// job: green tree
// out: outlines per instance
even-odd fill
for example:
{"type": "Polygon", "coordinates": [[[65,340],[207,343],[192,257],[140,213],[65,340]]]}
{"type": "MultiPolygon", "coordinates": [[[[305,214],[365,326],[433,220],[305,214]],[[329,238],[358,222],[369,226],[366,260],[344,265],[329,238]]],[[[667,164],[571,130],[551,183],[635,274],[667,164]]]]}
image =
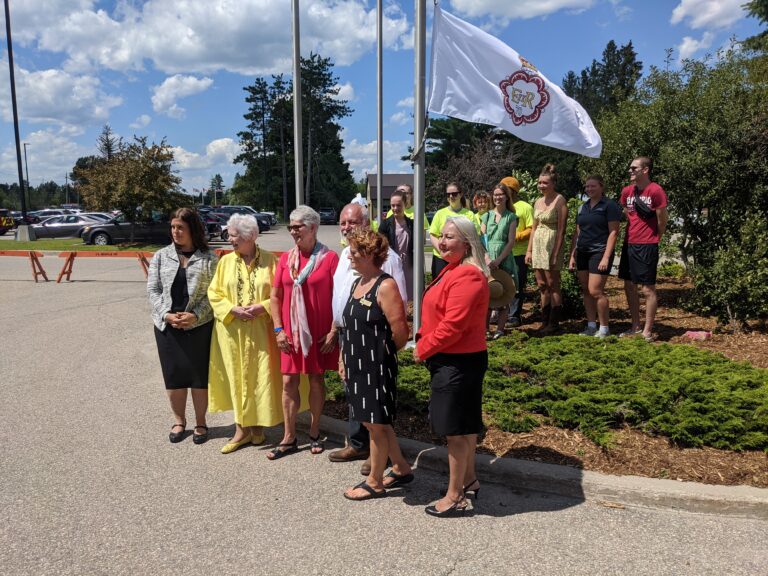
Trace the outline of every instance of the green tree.
{"type": "MultiPolygon", "coordinates": [[[[762,25],[768,24],[768,0],[752,0],[743,5],[751,17],[757,18],[762,25]]],[[[768,52],[768,30],[764,30],[757,35],[747,38],[743,43],[744,47],[750,50],[761,52],[768,52]]]]}
{"type": "Polygon", "coordinates": [[[116,136],[111,128],[108,124],[105,124],[100,134],[97,139],[97,148],[100,153],[102,158],[108,161],[118,153],[123,146],[122,138],[116,136]]]}
{"type": "MultiPolygon", "coordinates": [[[[270,84],[263,78],[257,79],[253,85],[246,87],[249,110],[245,117],[249,124],[239,135],[243,152],[234,161],[245,165],[245,173],[232,184],[232,197],[242,202],[274,209],[278,207],[282,197],[283,211],[287,211],[290,192],[294,189],[294,174],[292,98],[292,84],[284,80],[282,76],[273,76],[270,84]]],[[[330,59],[312,53],[309,58],[301,58],[303,127],[302,147],[304,155],[304,185],[306,202],[314,206],[329,205],[338,207],[354,195],[355,185],[348,164],[343,160],[339,120],[352,113],[346,101],[338,99],[338,79],[333,73],[333,65],[330,59]]]]}
{"type": "Polygon", "coordinates": [[[75,167],[74,171],[76,186],[85,205],[88,209],[104,211],[118,209],[123,213],[127,220],[133,223],[142,220],[149,220],[155,212],[167,213],[177,207],[189,203],[189,197],[180,193],[180,179],[173,169],[174,158],[172,149],[164,140],[159,144],[147,144],[147,137],[134,137],[134,142],[123,146],[108,159],[89,167],[75,167]]]}
{"type": "Polygon", "coordinates": [[[209,205],[225,204],[224,200],[225,190],[223,179],[221,175],[217,173],[211,179],[207,193],[207,200],[209,205]]]}

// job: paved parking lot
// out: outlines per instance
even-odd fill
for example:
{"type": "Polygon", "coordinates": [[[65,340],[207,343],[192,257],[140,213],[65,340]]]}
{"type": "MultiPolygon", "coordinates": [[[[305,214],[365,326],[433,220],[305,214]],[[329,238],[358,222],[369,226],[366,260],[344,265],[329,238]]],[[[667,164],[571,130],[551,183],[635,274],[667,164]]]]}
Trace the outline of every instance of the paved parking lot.
{"type": "MultiPolygon", "coordinates": [[[[343,499],[342,488],[360,480],[357,463],[331,464],[324,455],[313,456],[307,451],[270,463],[263,447],[250,447],[226,456],[218,452],[232,430],[230,414],[211,415],[212,440],[198,447],[188,438],[174,446],[166,440],[171,422],[155,349],[142,271],[134,260],[83,260],[76,263],[72,283],[34,283],[24,258],[0,258],[0,423],[0,573],[12,575],[175,574],[518,574],[756,575],[768,573],[768,521],[637,507],[614,507],[596,502],[525,492],[512,485],[485,483],[472,513],[464,519],[443,520],[426,516],[422,510],[447,485],[445,477],[419,468],[411,486],[379,501],[356,503],[343,499]]],[[[47,255],[42,262],[54,280],[62,260],[47,255]]],[[[273,233],[262,236],[264,247],[280,248],[280,232],[273,233]]],[[[267,432],[270,443],[280,439],[280,427],[267,432]]]]}

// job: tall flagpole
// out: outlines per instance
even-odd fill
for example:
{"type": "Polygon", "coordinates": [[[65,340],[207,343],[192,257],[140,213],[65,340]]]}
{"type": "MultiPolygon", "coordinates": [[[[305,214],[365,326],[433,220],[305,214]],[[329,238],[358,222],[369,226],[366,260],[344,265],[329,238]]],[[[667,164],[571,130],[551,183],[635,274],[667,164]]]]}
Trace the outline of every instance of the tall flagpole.
{"type": "Polygon", "coordinates": [[[9,61],[10,83],[14,128],[19,184],[21,209],[23,218],[23,230],[26,230],[26,204],[24,178],[22,168],[18,113],[16,96],[14,66],[11,31],[11,26],[9,5],[9,1],[5,0],[4,4],[6,24],[7,45],[9,61]]]}
{"type": "MultiPolygon", "coordinates": [[[[295,173],[295,186],[296,206],[304,204],[302,136],[302,108],[300,54],[299,0],[292,0],[293,58],[293,107],[294,129],[294,151],[295,173]]],[[[286,213],[285,217],[287,222],[288,215],[286,213]]]]}
{"type": "Polygon", "coordinates": [[[376,217],[380,225],[383,212],[383,102],[383,64],[382,11],[382,0],[377,0],[377,176],[376,180],[377,184],[377,208],[376,217]]]}
{"type": "Polygon", "coordinates": [[[424,250],[425,236],[423,226],[425,214],[425,161],[423,140],[425,129],[425,56],[426,34],[426,0],[415,0],[414,20],[415,32],[414,50],[415,56],[414,120],[414,268],[413,291],[414,295],[413,310],[413,330],[414,336],[421,325],[421,312],[422,296],[424,288],[424,250]]]}

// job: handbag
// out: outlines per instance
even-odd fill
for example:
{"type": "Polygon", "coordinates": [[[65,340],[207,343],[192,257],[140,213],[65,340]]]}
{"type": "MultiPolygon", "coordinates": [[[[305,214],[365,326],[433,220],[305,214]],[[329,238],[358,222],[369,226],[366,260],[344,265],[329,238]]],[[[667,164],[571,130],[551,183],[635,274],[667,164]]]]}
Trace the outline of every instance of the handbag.
{"type": "Polygon", "coordinates": [[[656,212],[650,207],[646,204],[640,199],[640,193],[639,189],[636,185],[634,188],[634,210],[642,219],[647,220],[655,216],[656,212]]]}

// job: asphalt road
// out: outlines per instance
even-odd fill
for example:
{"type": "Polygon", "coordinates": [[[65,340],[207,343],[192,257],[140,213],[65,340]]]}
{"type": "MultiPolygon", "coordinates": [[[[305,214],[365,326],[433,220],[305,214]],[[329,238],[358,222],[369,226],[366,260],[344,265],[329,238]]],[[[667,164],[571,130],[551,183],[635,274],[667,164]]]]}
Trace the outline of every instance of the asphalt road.
{"type": "MultiPolygon", "coordinates": [[[[523,492],[512,486],[484,484],[473,512],[463,519],[434,519],[422,511],[447,484],[444,476],[418,469],[415,483],[380,500],[357,503],[343,499],[342,488],[360,480],[357,463],[331,464],[324,455],[312,456],[307,450],[273,463],[265,458],[267,448],[249,447],[225,456],[218,451],[232,432],[230,413],[210,416],[213,439],[199,447],[188,438],[174,446],[166,440],[171,422],[157,358],[142,273],[137,263],[128,259],[77,261],[71,283],[34,283],[24,258],[0,258],[0,423],[0,575],[171,574],[371,574],[724,575],[768,574],[768,521],[637,507],[616,508],[594,502],[523,492]]],[[[62,260],[47,255],[42,262],[54,279],[62,260]]],[[[268,442],[280,439],[280,427],[267,431],[268,442]]]]}

